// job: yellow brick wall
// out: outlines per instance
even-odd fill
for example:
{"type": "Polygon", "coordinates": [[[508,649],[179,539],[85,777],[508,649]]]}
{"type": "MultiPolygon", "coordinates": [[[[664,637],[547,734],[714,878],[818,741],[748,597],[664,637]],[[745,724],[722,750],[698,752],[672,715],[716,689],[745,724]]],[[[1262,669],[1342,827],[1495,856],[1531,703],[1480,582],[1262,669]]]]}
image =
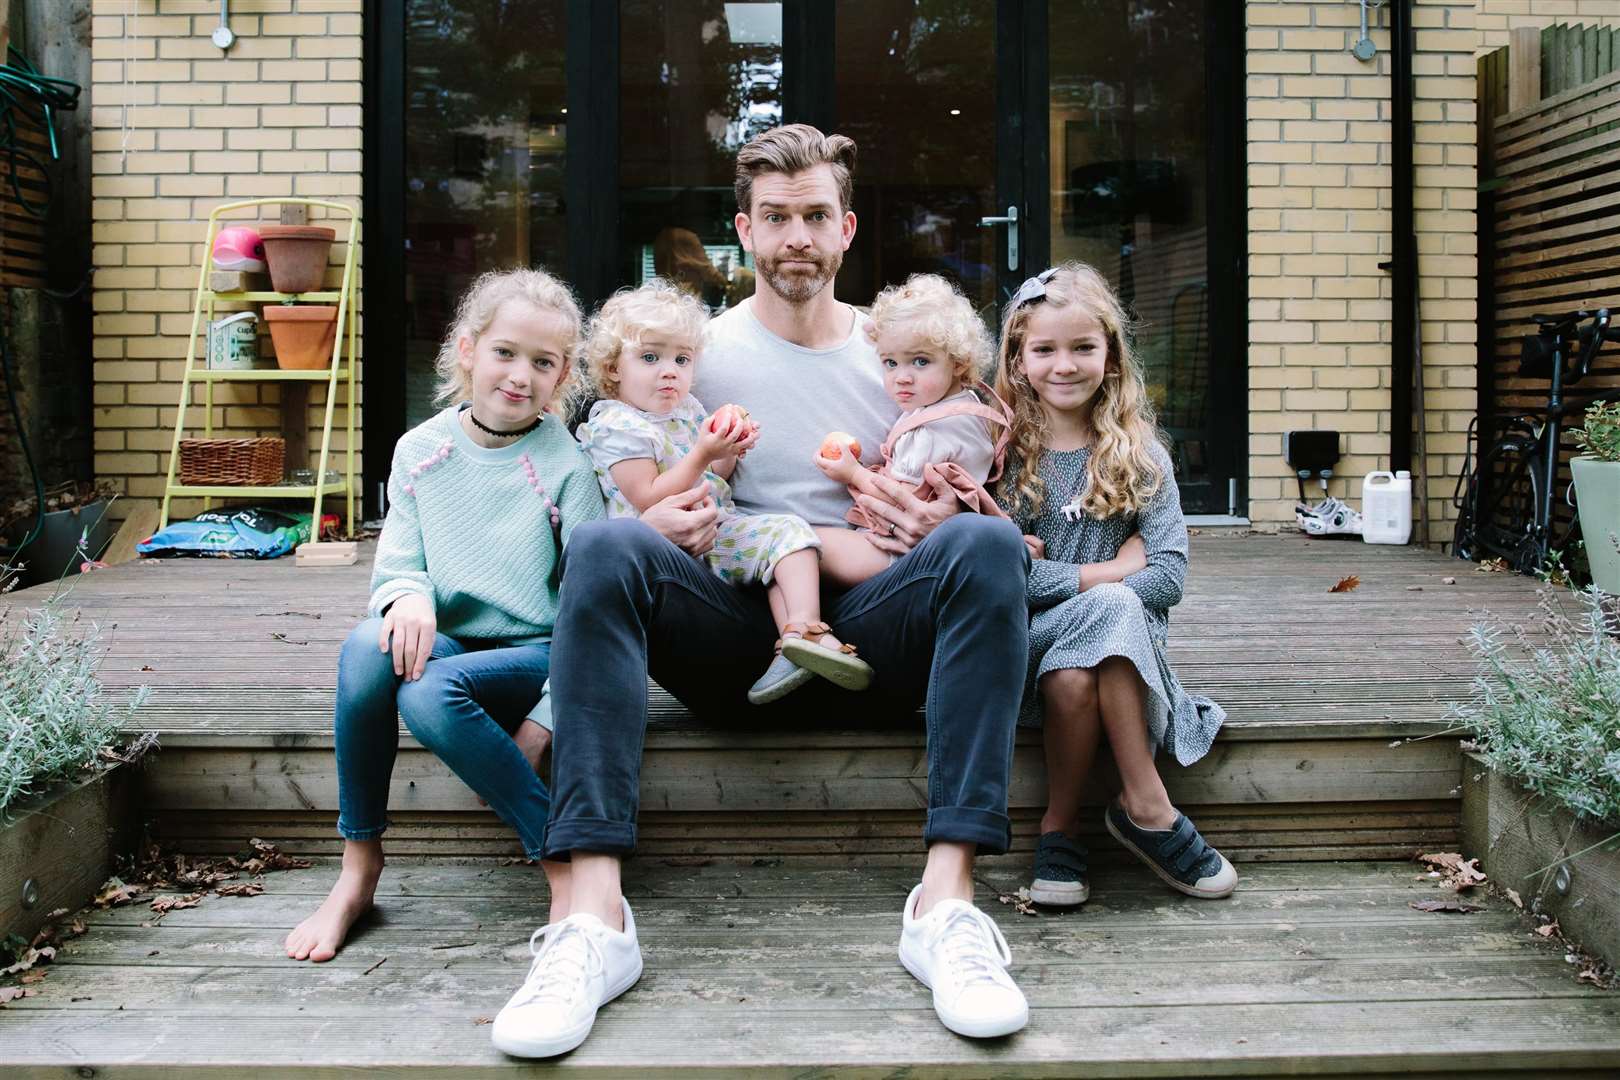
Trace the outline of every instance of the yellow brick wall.
{"type": "MultiPolygon", "coordinates": [[[[1340,430],[1342,458],[1330,492],[1359,506],[1362,475],[1390,465],[1391,283],[1377,263],[1390,257],[1391,144],[1388,11],[1371,35],[1379,50],[1374,61],[1360,62],[1348,51],[1358,37],[1358,5],[1314,0],[1247,0],[1247,33],[1250,295],[1250,516],[1259,524],[1291,522],[1298,489],[1282,454],[1286,430],[1323,428],[1340,430]]],[[[1478,40],[1475,2],[1420,0],[1416,7],[1414,197],[1418,243],[1432,538],[1449,540],[1450,493],[1463,459],[1465,430],[1475,408],[1475,53],[1478,40]]]]}
{"type": "MultiPolygon", "coordinates": [[[[208,213],[221,203],[247,198],[300,195],[359,205],[361,190],[362,0],[233,0],[229,16],[238,41],[225,53],[209,41],[221,13],[218,0],[93,0],[91,118],[93,128],[94,396],[96,473],[126,491],[115,512],[127,513],[136,500],[160,498],[167,465],[208,213]]],[[[216,435],[274,434],[280,423],[279,390],[267,384],[220,384],[215,392],[216,435]]],[[[311,421],[318,428],[323,389],[311,391],[311,421]]],[[[183,517],[200,509],[200,503],[177,500],[172,513],[183,517]]]]}

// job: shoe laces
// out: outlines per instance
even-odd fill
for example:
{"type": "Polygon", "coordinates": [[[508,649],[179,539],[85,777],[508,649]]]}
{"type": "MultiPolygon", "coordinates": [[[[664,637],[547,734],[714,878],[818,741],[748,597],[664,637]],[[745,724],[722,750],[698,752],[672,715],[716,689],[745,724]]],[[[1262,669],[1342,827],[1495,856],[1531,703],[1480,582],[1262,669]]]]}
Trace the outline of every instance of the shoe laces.
{"type": "Polygon", "coordinates": [[[577,920],[566,919],[537,929],[531,936],[530,949],[533,959],[524,983],[513,1005],[520,1006],[546,1001],[567,1005],[578,999],[590,979],[604,971],[605,961],[600,945],[593,934],[577,920]]]}
{"type": "Polygon", "coordinates": [[[931,951],[936,951],[957,975],[962,990],[979,983],[1000,983],[1005,968],[1011,961],[1010,950],[997,924],[975,906],[953,903],[929,932],[925,942],[931,951]]]}

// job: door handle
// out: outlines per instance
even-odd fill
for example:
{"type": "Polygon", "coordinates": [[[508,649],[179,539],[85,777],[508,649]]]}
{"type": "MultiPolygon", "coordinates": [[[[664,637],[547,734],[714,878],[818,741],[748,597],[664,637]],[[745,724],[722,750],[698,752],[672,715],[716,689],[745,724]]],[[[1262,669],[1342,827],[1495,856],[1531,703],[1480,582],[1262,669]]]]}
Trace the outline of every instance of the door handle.
{"type": "Polygon", "coordinates": [[[1016,205],[1008,205],[1005,216],[985,216],[980,218],[979,227],[987,227],[1004,224],[1008,227],[1007,240],[1007,267],[1009,271],[1016,272],[1020,264],[1019,245],[1019,213],[1016,205]]]}

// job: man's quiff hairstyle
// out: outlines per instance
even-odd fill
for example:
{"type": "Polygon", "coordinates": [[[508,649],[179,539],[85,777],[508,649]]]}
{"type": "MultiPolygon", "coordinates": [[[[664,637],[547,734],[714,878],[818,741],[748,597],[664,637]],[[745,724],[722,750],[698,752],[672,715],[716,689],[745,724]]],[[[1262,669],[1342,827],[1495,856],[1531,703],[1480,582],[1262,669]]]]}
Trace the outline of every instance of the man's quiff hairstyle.
{"type": "Polygon", "coordinates": [[[851,209],[856,145],[848,136],[826,135],[812,125],[790,124],[766,131],[747,143],[737,155],[734,189],[739,211],[745,214],[752,213],[752,186],[754,178],[763,173],[797,174],[823,164],[830,165],[839,190],[840,212],[851,209]]]}

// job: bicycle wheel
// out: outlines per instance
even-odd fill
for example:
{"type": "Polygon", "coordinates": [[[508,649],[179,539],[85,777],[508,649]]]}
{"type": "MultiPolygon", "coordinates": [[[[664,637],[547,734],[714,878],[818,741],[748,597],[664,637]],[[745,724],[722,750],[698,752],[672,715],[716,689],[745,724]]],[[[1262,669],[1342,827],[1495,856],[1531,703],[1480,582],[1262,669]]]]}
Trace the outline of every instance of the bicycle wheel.
{"type": "Polygon", "coordinates": [[[1476,557],[1500,556],[1521,572],[1533,572],[1541,566],[1546,548],[1546,532],[1536,527],[1537,511],[1542,499],[1541,484],[1535,466],[1539,456],[1539,441],[1527,434],[1510,434],[1492,445],[1482,457],[1474,482],[1475,495],[1472,522],[1476,557]]]}

